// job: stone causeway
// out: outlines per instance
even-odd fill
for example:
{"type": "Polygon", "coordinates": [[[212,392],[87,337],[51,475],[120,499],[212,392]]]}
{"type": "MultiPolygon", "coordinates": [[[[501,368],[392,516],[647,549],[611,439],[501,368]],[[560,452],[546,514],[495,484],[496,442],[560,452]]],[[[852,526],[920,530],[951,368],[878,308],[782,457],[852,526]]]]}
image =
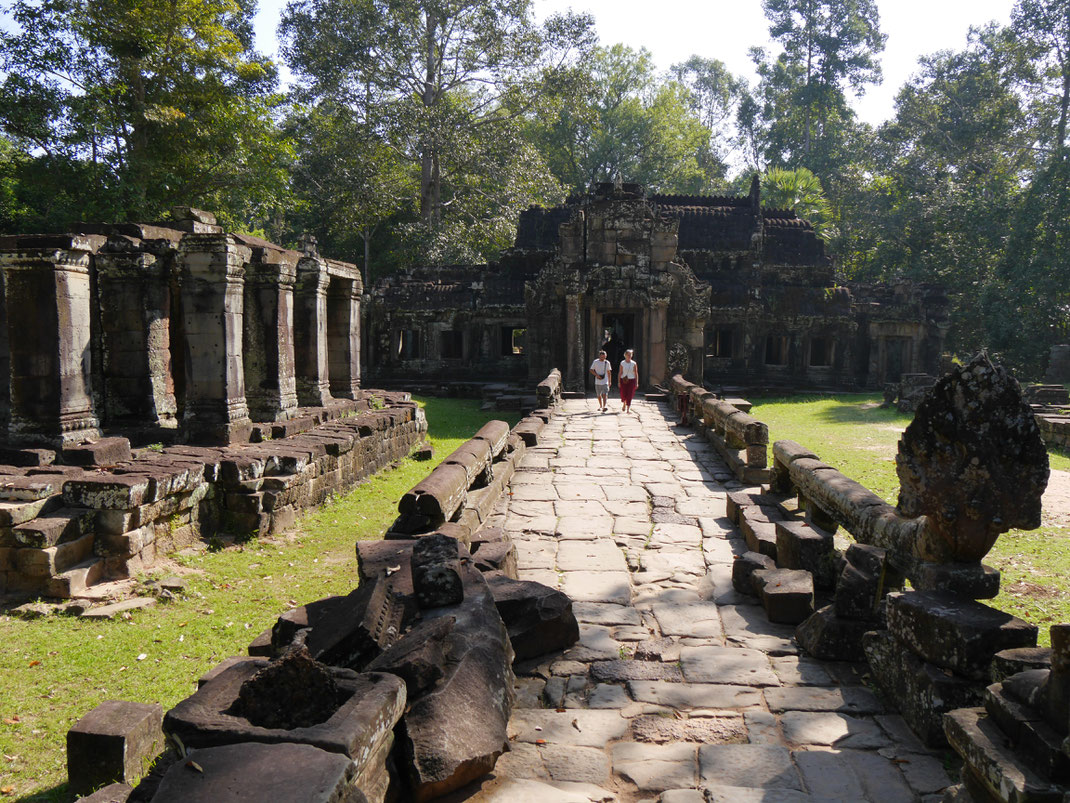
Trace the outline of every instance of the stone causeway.
{"type": "Polygon", "coordinates": [[[568,650],[517,664],[517,700],[509,723],[510,751],[499,758],[492,779],[473,800],[725,802],[938,801],[950,781],[941,755],[924,747],[900,716],[888,709],[864,682],[865,664],[816,660],[803,655],[793,639],[795,626],[771,623],[755,597],[739,594],[732,588],[732,562],[748,550],[743,536],[726,515],[727,494],[743,487],[710,444],[691,428],[677,426],[669,405],[637,400],[628,416],[612,401],[610,413],[599,413],[595,400],[566,400],[521,460],[494,518],[517,545],[519,579],[540,582],[568,593],[580,626],[580,640],[568,650]]]}

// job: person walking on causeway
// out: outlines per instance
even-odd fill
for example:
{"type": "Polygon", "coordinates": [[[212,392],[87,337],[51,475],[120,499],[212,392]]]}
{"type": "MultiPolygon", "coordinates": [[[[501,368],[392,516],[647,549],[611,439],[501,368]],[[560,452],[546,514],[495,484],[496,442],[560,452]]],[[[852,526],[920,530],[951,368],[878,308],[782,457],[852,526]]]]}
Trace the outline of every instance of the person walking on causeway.
{"type": "Polygon", "coordinates": [[[622,411],[630,412],[631,403],[638,385],[638,370],[637,363],[632,359],[633,349],[627,349],[624,354],[624,358],[621,362],[618,377],[618,382],[622,404],[622,411]]]}
{"type": "Polygon", "coordinates": [[[607,352],[603,350],[598,353],[598,358],[592,362],[589,371],[595,378],[595,390],[601,412],[606,412],[608,405],[608,395],[612,377],[611,363],[607,359],[607,352]]]}

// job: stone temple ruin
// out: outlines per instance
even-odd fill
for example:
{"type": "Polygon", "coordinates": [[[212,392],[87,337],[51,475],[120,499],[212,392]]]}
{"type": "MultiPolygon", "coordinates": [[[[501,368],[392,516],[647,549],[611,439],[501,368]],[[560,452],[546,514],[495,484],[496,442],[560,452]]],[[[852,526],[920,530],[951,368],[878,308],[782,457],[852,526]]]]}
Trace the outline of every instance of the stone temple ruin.
{"type": "Polygon", "coordinates": [[[286,529],[297,513],[408,454],[425,437],[426,421],[407,395],[362,392],[360,372],[361,277],[355,266],[319,257],[310,243],[301,254],[249,236],[226,234],[208,213],[179,207],[170,221],[158,224],[81,225],[74,234],[0,237],[0,590],[66,598],[103,579],[127,577],[154,563],[156,556],[224,531],[244,536],[286,529]]]}
{"type": "Polygon", "coordinates": [[[946,296],[936,287],[903,284],[892,287],[839,283],[813,227],[790,211],[762,208],[757,182],[746,197],[646,195],[638,184],[606,184],[553,209],[533,208],[521,214],[514,247],[490,265],[416,269],[379,281],[370,291],[365,334],[365,362],[370,380],[380,384],[414,382],[536,382],[552,368],[561,368],[567,391],[590,390],[587,367],[605,343],[612,363],[619,362],[624,348],[635,348],[642,388],[665,383],[677,371],[717,386],[788,388],[880,388],[907,372],[938,373],[948,321],[946,296]]]}
{"type": "MultiPolygon", "coordinates": [[[[78,227],[76,234],[0,237],[0,590],[69,598],[104,578],[135,575],[162,554],[216,532],[263,533],[290,527],[296,514],[413,451],[428,425],[407,393],[362,389],[362,363],[376,383],[540,381],[537,408],[516,426],[491,421],[398,501],[398,516],[381,541],[356,544],[359,584],[351,594],[310,602],[285,613],[247,648],[200,678],[197,691],[173,708],[111,701],[90,712],[67,734],[70,787],[90,803],[216,801],[238,793],[267,800],[282,783],[310,801],[436,800],[480,779],[512,751],[510,717],[526,682],[542,683],[542,704],[570,715],[591,679],[624,680],[635,703],[634,683],[674,684],[696,669],[673,660],[689,627],[627,660],[589,646],[564,584],[541,562],[540,582],[522,578],[518,546],[502,525],[514,474],[561,411],[563,391],[582,391],[596,349],[637,348],[644,386],[667,386],[666,418],[680,412],[723,459],[727,515],[743,537],[718,544],[731,562],[697,562],[715,599],[685,603],[689,611],[730,599],[794,633],[793,645],[820,660],[861,663],[924,744],[953,747],[963,760],[962,783],[946,791],[947,802],[1066,800],[1070,642],[1065,625],[1052,627],[1052,650],[1036,649],[1037,628],[984,604],[999,592],[999,573],[981,563],[1001,532],[1037,526],[1048,469],[1042,434],[1014,379],[982,355],[918,393],[918,415],[899,445],[899,503],[892,507],[797,443],[775,442],[745,402],[702,386],[873,388],[910,371],[935,373],[946,329],[946,299],[933,288],[838,286],[811,226],[787,213],[762,209],[756,186],[747,198],[646,197],[636,185],[604,185],[558,209],[526,212],[514,247],[496,265],[413,272],[379,282],[366,297],[356,267],[319,257],[311,240],[298,252],[221,230],[208,213],[178,208],[166,224],[78,227]],[[525,678],[576,643],[566,677],[525,678]],[[126,785],[162,748],[165,735],[172,748],[136,789],[126,785]]],[[[583,566],[611,557],[630,574],[655,574],[685,553],[666,549],[637,570],[617,546],[644,540],[650,528],[581,555],[583,566]]],[[[693,529],[670,498],[640,492],[648,521],[693,529]]],[[[626,628],[642,631],[648,622],[630,607],[626,628]]],[[[730,740],[748,738],[739,712],[730,740]]]]}

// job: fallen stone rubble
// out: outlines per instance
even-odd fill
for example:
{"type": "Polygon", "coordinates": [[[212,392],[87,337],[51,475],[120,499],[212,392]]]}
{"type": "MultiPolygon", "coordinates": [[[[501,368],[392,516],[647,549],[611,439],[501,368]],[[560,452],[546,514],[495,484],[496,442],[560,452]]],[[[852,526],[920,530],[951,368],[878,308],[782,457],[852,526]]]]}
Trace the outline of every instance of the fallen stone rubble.
{"type": "MultiPolygon", "coordinates": [[[[527,435],[523,438],[501,421],[490,422],[400,500],[398,521],[383,541],[356,543],[360,586],[347,596],[322,599],[288,611],[250,646],[250,657],[231,658],[203,677],[197,691],[162,717],[162,731],[182,751],[182,760],[162,761],[135,789],[110,793],[107,799],[175,803],[186,800],[266,800],[270,782],[295,790],[295,799],[359,801],[433,800],[487,774],[509,746],[507,726],[515,699],[513,660],[569,647],[580,633],[569,598],[555,589],[516,579],[516,549],[502,529],[482,526],[530,441],[536,442],[545,418],[534,416],[521,423],[527,435]],[[273,766],[273,761],[296,762],[289,770],[273,766]],[[204,770],[191,781],[190,763],[204,770]],[[347,757],[348,768],[333,757],[347,757]]],[[[97,742],[127,738],[123,721],[97,729],[97,742]]],[[[72,791],[87,792],[90,786],[73,784],[85,772],[71,765],[72,791]]],[[[120,767],[118,777],[105,778],[99,770],[93,779],[123,781],[131,776],[120,767]]],[[[101,719],[91,711],[85,721],[101,719]]]]}

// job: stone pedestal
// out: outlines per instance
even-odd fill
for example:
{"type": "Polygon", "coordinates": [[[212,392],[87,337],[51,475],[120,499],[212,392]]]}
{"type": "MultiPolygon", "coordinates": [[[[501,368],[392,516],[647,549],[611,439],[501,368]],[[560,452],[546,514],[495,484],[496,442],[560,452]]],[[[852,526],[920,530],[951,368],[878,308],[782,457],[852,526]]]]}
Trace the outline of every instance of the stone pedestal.
{"type": "Polygon", "coordinates": [[[250,249],[238,243],[232,236],[223,234],[189,234],[180,242],[179,255],[182,278],[182,301],[186,348],[186,394],[183,426],[189,439],[195,442],[227,444],[247,441],[252,428],[246,401],[242,352],[245,267],[251,256],[250,249]]]}
{"type": "Polygon", "coordinates": [[[0,242],[0,273],[3,279],[3,326],[0,335],[0,418],[10,444],[47,443],[61,447],[99,437],[99,423],[93,409],[91,386],[91,323],[89,266],[92,252],[102,244],[102,238],[73,235],[5,237],[0,242]]]}
{"type": "Polygon", "coordinates": [[[178,425],[173,370],[183,370],[182,362],[172,365],[170,322],[171,311],[170,282],[170,265],[168,261],[144,249],[141,244],[126,238],[113,238],[97,255],[96,262],[101,328],[104,415],[108,426],[151,427],[174,429],[178,425]]]}
{"type": "Polygon", "coordinates": [[[327,339],[330,391],[331,395],[337,398],[356,399],[360,398],[360,329],[361,323],[360,302],[363,290],[359,275],[346,278],[334,275],[331,280],[327,295],[327,339]]]}
{"type": "Polygon", "coordinates": [[[296,263],[264,251],[259,260],[250,264],[245,276],[244,345],[243,362],[247,401],[251,418],[255,421],[281,421],[291,417],[297,407],[294,341],[294,286],[296,279],[296,263]]]}
{"type": "Polygon", "coordinates": [[[899,701],[903,716],[915,731],[929,746],[938,747],[944,744],[943,715],[949,711],[979,703],[994,654],[1005,649],[1036,646],[1037,627],[975,601],[944,592],[904,592],[889,594],[887,598],[887,631],[869,633],[863,642],[874,680],[893,699],[899,701]]]}
{"type": "Polygon", "coordinates": [[[298,262],[295,291],[294,328],[295,362],[298,403],[302,406],[325,406],[331,399],[328,354],[327,309],[327,290],[330,280],[327,263],[316,257],[305,257],[298,262]]]}

